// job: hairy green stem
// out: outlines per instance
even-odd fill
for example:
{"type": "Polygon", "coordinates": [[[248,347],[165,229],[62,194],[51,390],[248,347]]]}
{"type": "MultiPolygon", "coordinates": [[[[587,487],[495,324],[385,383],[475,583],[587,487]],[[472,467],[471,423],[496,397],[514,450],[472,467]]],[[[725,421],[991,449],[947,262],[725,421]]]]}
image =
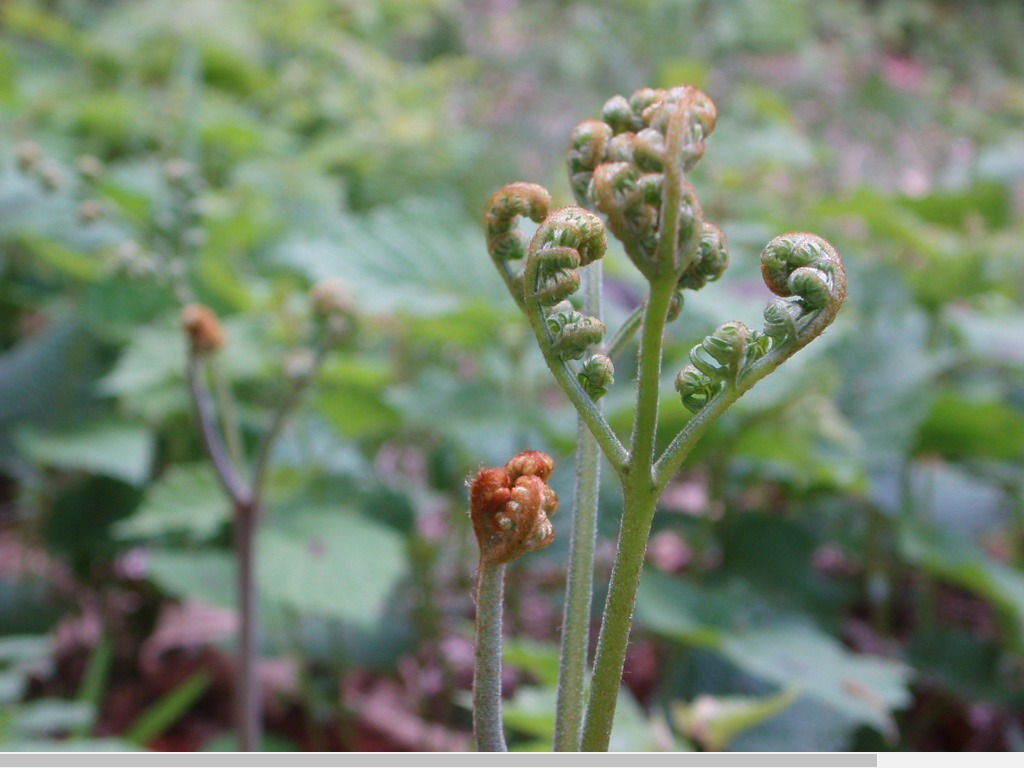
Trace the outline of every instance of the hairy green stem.
{"type": "Polygon", "coordinates": [[[645,483],[637,487],[626,487],[623,516],[598,644],[582,740],[582,751],[607,751],[611,734],[641,571],[658,495],[645,483]]]}
{"type": "Polygon", "coordinates": [[[675,280],[652,283],[650,294],[645,305],[638,362],[638,379],[636,409],[630,452],[629,473],[637,482],[642,482],[641,477],[650,485],[652,480],[650,471],[653,464],[659,400],[659,390],[661,371],[663,335],[668,311],[675,288],[675,280]]]}
{"type": "Polygon", "coordinates": [[[637,403],[629,465],[623,481],[624,508],[612,574],[601,627],[582,742],[583,751],[604,751],[608,748],[646,546],[659,494],[654,485],[652,473],[656,433],[663,334],[668,310],[675,287],[675,280],[653,282],[645,308],[641,333],[637,403]]]}
{"type": "MultiPolygon", "coordinates": [[[[579,751],[585,699],[586,671],[589,646],[590,622],[593,594],[593,577],[600,481],[600,449],[581,415],[577,427],[575,505],[570,541],[569,565],[564,610],[554,740],[554,751],[579,751]]],[[[602,264],[598,261],[583,272],[584,313],[601,319],[602,264]]]]}
{"type": "Polygon", "coordinates": [[[473,726],[476,749],[481,752],[507,752],[503,730],[501,669],[502,665],[502,623],[505,565],[487,563],[481,560],[477,579],[475,632],[476,641],[473,692],[473,726]]]}
{"type": "Polygon", "coordinates": [[[695,414],[667,448],[653,468],[654,483],[660,494],[667,485],[695,445],[710,428],[738,399],[762,379],[791,357],[794,352],[806,344],[790,344],[776,348],[743,371],[735,382],[726,382],[720,391],[699,411],[695,414]]]}

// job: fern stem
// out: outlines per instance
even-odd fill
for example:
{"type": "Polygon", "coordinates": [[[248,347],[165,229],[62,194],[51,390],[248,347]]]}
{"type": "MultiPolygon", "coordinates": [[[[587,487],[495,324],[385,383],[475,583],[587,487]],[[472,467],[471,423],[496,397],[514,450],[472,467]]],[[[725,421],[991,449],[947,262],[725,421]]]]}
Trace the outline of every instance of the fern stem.
{"type": "MultiPolygon", "coordinates": [[[[579,751],[585,700],[586,667],[589,648],[590,622],[593,594],[593,577],[600,481],[600,448],[581,415],[578,419],[575,490],[575,507],[570,538],[569,564],[564,611],[554,741],[554,751],[579,751]]],[[[602,265],[596,262],[583,272],[584,313],[601,319],[602,265]]]]}
{"type": "Polygon", "coordinates": [[[473,694],[473,726],[476,749],[481,752],[507,752],[503,730],[501,669],[502,665],[502,623],[505,565],[488,563],[481,559],[478,574],[476,601],[476,640],[473,694]]]}

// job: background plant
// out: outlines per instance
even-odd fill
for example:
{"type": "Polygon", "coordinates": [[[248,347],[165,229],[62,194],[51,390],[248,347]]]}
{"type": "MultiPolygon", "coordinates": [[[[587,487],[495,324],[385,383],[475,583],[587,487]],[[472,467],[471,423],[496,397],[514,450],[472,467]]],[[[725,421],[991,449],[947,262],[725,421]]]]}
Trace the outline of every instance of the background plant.
{"type": "MultiPolygon", "coordinates": [[[[319,280],[344,274],[361,313],[356,346],[335,354],[281,442],[270,483],[261,554],[266,671],[276,671],[267,701],[268,742],[312,748],[466,747],[469,733],[467,644],[474,559],[463,479],[529,445],[552,454],[560,467],[551,482],[563,500],[572,498],[575,415],[553,385],[515,306],[481,254],[480,200],[517,177],[541,182],[561,205],[574,199],[559,158],[572,127],[611,94],[692,81],[719,105],[713,159],[692,171],[706,215],[726,232],[732,257],[729,276],[688,297],[686,321],[668,326],[665,370],[675,375],[691,347],[728,320],[756,318],[767,302],[755,255],[774,234],[799,228],[828,234],[851,269],[851,293],[833,330],[748,394],[708,434],[666,493],[655,523],[612,747],[649,749],[726,742],[727,748],[1006,748],[1018,743],[1020,374],[1020,11],[1017,4],[730,2],[508,4],[296,2],[287,16],[246,3],[5,3],[0,47],[0,184],[3,512],[0,631],[51,635],[52,674],[36,667],[20,699],[77,698],[102,616],[113,650],[93,732],[105,737],[126,732],[125,707],[147,708],[199,671],[213,678],[186,713],[149,742],[155,747],[218,748],[210,722],[230,729],[230,686],[217,661],[232,636],[197,603],[232,606],[230,544],[222,495],[203,463],[183,383],[184,350],[173,293],[110,270],[125,239],[151,248],[143,223],[170,204],[163,165],[197,145],[204,237],[193,262],[197,298],[218,311],[232,341],[219,362],[234,385],[243,432],[255,439],[282,393],[284,352],[294,340],[295,298],[319,280]],[[33,140],[64,182],[53,192],[17,167],[15,146],[33,140]],[[882,668],[888,706],[873,706],[843,682],[873,674],[878,654],[904,665],[882,668]],[[78,186],[77,158],[88,154],[104,162],[103,194],[78,186]],[[775,672],[791,647],[835,676],[775,672]],[[340,590],[311,588],[319,579],[363,585],[356,605],[340,590]],[[86,199],[107,199],[104,215],[87,225],[77,214],[86,199]],[[752,705],[762,724],[722,719],[738,704],[752,705]],[[329,553],[309,575],[296,553],[329,553]],[[768,642],[746,629],[752,621],[773,627],[768,642]],[[378,577],[359,582],[369,551],[378,577]],[[812,377],[815,387],[796,393],[786,384],[812,377]],[[395,729],[411,717],[431,728],[395,729]]],[[[512,750],[550,742],[568,515],[554,544],[509,569],[506,718],[512,750]]],[[[636,273],[614,244],[605,257],[604,323],[617,329],[641,295],[636,273]]],[[[619,504],[610,473],[603,474],[595,599],[602,601],[619,504]]],[[[625,350],[603,410],[622,434],[633,408],[617,390],[634,375],[625,350]]],[[[662,385],[666,435],[687,418],[667,378],[662,385]]]]}

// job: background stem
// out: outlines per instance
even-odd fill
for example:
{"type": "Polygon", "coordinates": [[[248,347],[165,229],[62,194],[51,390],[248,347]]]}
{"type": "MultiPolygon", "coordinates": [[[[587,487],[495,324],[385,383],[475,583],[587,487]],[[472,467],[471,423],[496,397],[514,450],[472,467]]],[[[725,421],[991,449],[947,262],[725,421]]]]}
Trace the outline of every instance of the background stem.
{"type": "Polygon", "coordinates": [[[473,728],[477,751],[485,752],[507,752],[503,730],[501,669],[502,665],[502,621],[505,566],[501,564],[489,564],[481,560],[478,572],[476,618],[476,643],[473,694],[473,728]]]}
{"type": "MultiPolygon", "coordinates": [[[[569,564],[564,612],[554,739],[554,751],[579,751],[581,740],[593,589],[593,575],[600,481],[600,449],[582,417],[578,417],[576,466],[575,505],[570,542],[569,564]]],[[[601,318],[602,266],[600,260],[583,272],[584,314],[601,318]]]]}
{"type": "Polygon", "coordinates": [[[236,555],[238,571],[238,600],[240,616],[237,696],[236,705],[237,728],[241,750],[247,752],[260,751],[262,743],[262,699],[257,670],[259,657],[258,640],[258,595],[255,580],[254,558],[255,538],[261,511],[258,505],[236,504],[234,526],[236,555]]]}

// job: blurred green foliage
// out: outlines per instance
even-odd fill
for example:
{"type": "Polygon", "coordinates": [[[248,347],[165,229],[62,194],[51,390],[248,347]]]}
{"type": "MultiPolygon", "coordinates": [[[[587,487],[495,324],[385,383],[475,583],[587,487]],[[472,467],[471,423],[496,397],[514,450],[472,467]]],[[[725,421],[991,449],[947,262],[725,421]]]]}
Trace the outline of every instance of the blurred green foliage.
{"type": "MultiPolygon", "coordinates": [[[[203,461],[184,386],[184,351],[173,290],[156,265],[169,262],[226,321],[229,343],[218,365],[234,394],[243,440],[250,448],[282,389],[284,365],[301,326],[300,294],[317,280],[342,277],[359,306],[358,334],[334,356],[276,453],[259,575],[267,620],[264,653],[300,659],[299,697],[316,723],[354,717],[332,681],[358,667],[395,677],[399,658],[443,659],[442,708],[418,704],[456,731],[468,723],[444,643],[465,630],[472,562],[462,478],[527,446],[557,455],[556,489],[570,501],[575,418],[555,392],[485,254],[478,215],[490,191],[518,177],[542,183],[569,202],[562,156],[570,128],[616,93],[692,81],[716,99],[721,119],[695,180],[710,219],[724,226],[734,256],[729,278],[695,295],[669,337],[668,379],[693,343],[725,320],[755,321],[764,300],[755,257],[772,234],[800,228],[834,241],[850,271],[850,297],[833,330],[742,401],[706,440],[663,502],[639,607],[638,645],[658,648],[658,679],[622,702],[615,748],[861,749],[965,748],[941,735],[950,719],[983,710],[990,725],[970,743],[998,749],[1024,745],[1021,690],[1024,619],[1024,158],[1024,11],[1018,2],[735,0],[580,2],[327,2],[9,0],[0,12],[0,457],[3,536],[70,566],[75,586],[31,570],[0,570],[0,627],[39,632],[99,601],[107,631],[141,643],[154,627],[153,610],[116,613],[111,596],[122,592],[233,604],[226,508],[203,461]],[[203,185],[184,198],[172,166],[180,158],[198,167],[203,185]],[[41,582],[50,585],[50,615],[33,619],[41,582]],[[802,366],[818,385],[797,390],[791,367],[802,366]],[[143,574],[123,565],[144,551],[143,574]]],[[[565,538],[513,574],[515,625],[537,642],[512,646],[508,660],[524,677],[508,706],[508,726],[524,749],[550,734],[554,682],[546,672],[559,621],[529,622],[526,601],[558,604],[565,538]]],[[[21,639],[0,637],[0,736],[6,745],[83,730],[91,705],[25,695],[21,639]]],[[[609,254],[608,325],[625,317],[640,294],[622,253],[609,254]]],[[[602,531],[613,532],[619,503],[612,488],[602,499],[602,531]]],[[[613,387],[605,402],[613,424],[631,408],[613,387]]],[[[666,394],[664,419],[688,417],[666,394]]]]}

